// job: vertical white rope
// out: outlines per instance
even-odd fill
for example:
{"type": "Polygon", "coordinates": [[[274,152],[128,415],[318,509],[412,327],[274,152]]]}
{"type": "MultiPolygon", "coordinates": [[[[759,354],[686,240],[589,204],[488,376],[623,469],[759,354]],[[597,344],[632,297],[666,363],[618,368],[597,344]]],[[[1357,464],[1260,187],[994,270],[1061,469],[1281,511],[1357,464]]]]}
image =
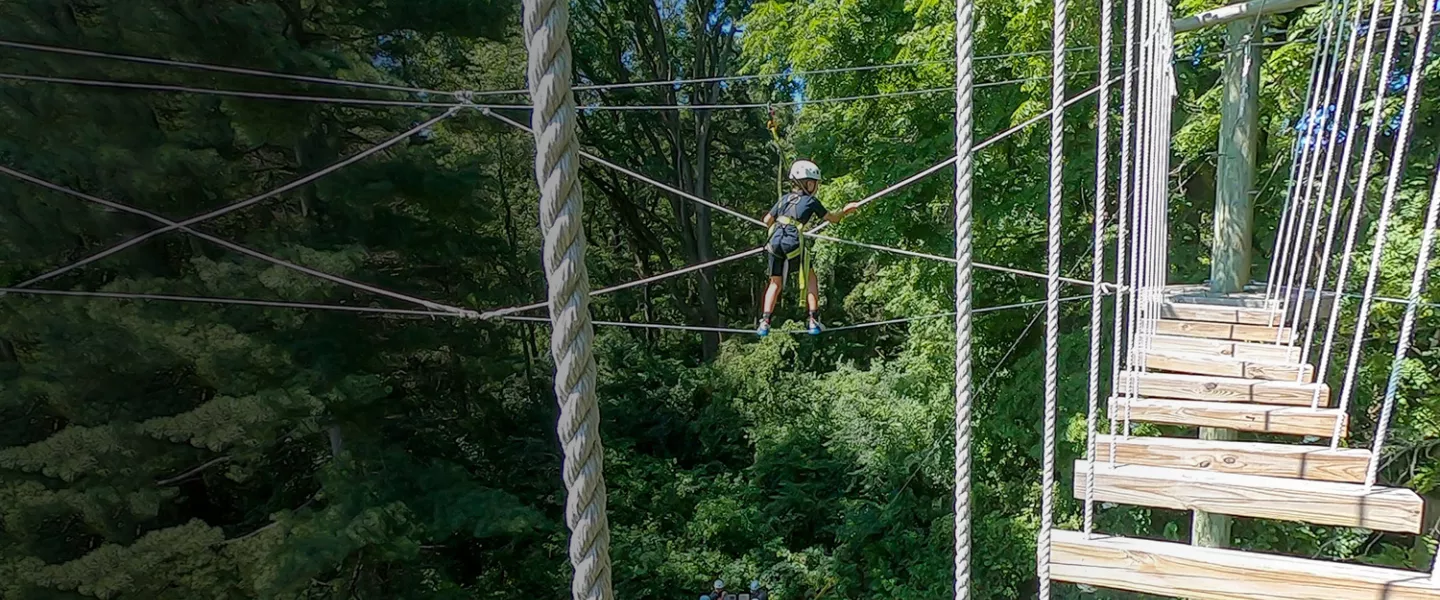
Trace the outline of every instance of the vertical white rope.
{"type": "Polygon", "coordinates": [[[1152,18],[1155,40],[1153,47],[1155,76],[1154,131],[1151,137],[1157,149],[1152,153],[1153,167],[1151,181],[1155,207],[1153,218],[1155,241],[1150,264],[1153,270],[1152,313],[1154,315],[1146,347],[1148,353],[1154,346],[1153,338],[1158,332],[1158,322],[1162,315],[1168,272],[1168,212],[1169,200],[1168,183],[1170,150],[1170,106],[1174,89],[1171,71],[1173,56],[1168,2],[1156,0],[1152,18]]]}
{"type": "Polygon", "coordinates": [[[1132,427],[1131,404],[1138,396],[1139,373],[1143,371],[1142,342],[1143,314],[1146,310],[1146,296],[1148,285],[1141,262],[1147,251],[1146,200],[1148,194],[1145,175],[1148,166],[1150,104],[1147,92],[1150,76],[1150,57],[1147,51],[1150,33],[1147,25],[1150,0],[1140,0],[1134,8],[1139,13],[1134,15],[1134,48],[1136,64],[1135,101],[1138,105],[1134,112],[1134,159],[1132,171],[1124,175],[1131,180],[1132,197],[1130,203],[1132,230],[1132,241],[1129,262],[1132,283],[1131,310],[1127,316],[1128,340],[1126,367],[1129,383],[1126,390],[1123,419],[1122,438],[1130,436],[1132,427]]]}
{"type": "Polygon", "coordinates": [[[1157,220],[1161,242],[1157,256],[1158,286],[1156,297],[1157,320],[1162,315],[1169,272],[1169,233],[1168,224],[1170,197],[1168,185],[1172,152],[1171,126],[1173,119],[1173,104],[1178,92],[1174,66],[1174,37],[1172,8],[1168,2],[1157,1],[1157,26],[1160,43],[1157,49],[1157,58],[1162,67],[1159,76],[1161,80],[1161,96],[1157,140],[1162,149],[1157,154],[1157,170],[1159,174],[1155,183],[1161,202],[1157,220]]]}
{"type": "MultiPolygon", "coordinates": [[[[1157,325],[1155,295],[1155,254],[1159,239],[1155,225],[1157,199],[1155,182],[1158,147],[1156,143],[1158,108],[1157,98],[1159,69],[1156,53],[1158,42],[1156,23],[1156,1],[1148,0],[1142,5],[1141,20],[1142,42],[1140,51],[1142,56],[1140,68],[1141,123],[1138,135],[1142,159],[1137,170],[1137,219],[1139,238],[1136,256],[1140,297],[1138,306],[1139,318],[1136,329],[1134,344],[1137,349],[1134,368],[1137,374],[1148,371],[1148,357],[1154,332],[1157,325]]],[[[1130,431],[1130,412],[1127,405],[1126,420],[1126,436],[1130,431]]],[[[1138,398],[1138,383],[1135,394],[1138,398]]]]}
{"type": "MultiPolygon", "coordinates": [[[[1275,325],[1275,307],[1269,303],[1277,299],[1282,290],[1278,283],[1278,279],[1281,274],[1290,249],[1292,233],[1298,207],[1295,196],[1302,167],[1309,157],[1309,147],[1305,142],[1308,131],[1308,127],[1305,133],[1296,137],[1292,151],[1292,161],[1290,177],[1287,184],[1284,212],[1271,261],[1270,271],[1267,280],[1267,306],[1272,312],[1271,325],[1275,325]]],[[[1323,50],[1329,43],[1329,28],[1321,30],[1316,42],[1316,48],[1312,55],[1312,63],[1307,89],[1306,102],[1302,113],[1307,119],[1312,115],[1319,96],[1319,90],[1322,78],[1321,71],[1325,54],[1323,50]]]]}
{"type": "MultiPolygon", "coordinates": [[[[1331,205],[1325,244],[1323,248],[1314,291],[1306,324],[1300,364],[1308,364],[1318,318],[1319,308],[1325,296],[1326,283],[1335,234],[1349,173],[1356,130],[1361,119],[1360,114],[1374,47],[1375,29],[1374,24],[1378,21],[1381,1],[1372,0],[1370,13],[1367,21],[1366,34],[1354,91],[1350,96],[1344,148],[1337,173],[1337,180],[1331,205]]],[[[1357,29],[1363,9],[1362,5],[1357,10],[1351,25],[1352,30],[1357,29]]],[[[1327,170],[1322,183],[1322,198],[1329,183],[1331,172],[1327,170]]],[[[1312,395],[1312,409],[1318,408],[1319,390],[1317,386],[1312,395]]],[[[1349,73],[1348,69],[1341,88],[1348,86],[1349,73]]],[[[1304,371],[1297,372],[1297,381],[1303,380],[1304,371]]],[[[1337,292],[1343,291],[1343,287],[1336,287],[1337,292]]],[[[1299,319],[1297,310],[1297,328],[1299,319]]]]}
{"type": "MultiPolygon", "coordinates": [[[[1436,174],[1411,284],[1392,363],[1386,386],[1381,414],[1376,424],[1377,428],[1367,469],[1366,482],[1367,487],[1373,486],[1376,481],[1391,418],[1398,391],[1402,369],[1412,341],[1414,323],[1424,285],[1434,242],[1437,219],[1440,214],[1440,166],[1437,166],[1436,174]]],[[[1424,51],[1416,55],[1424,57],[1424,51]]]]}
{"type": "MultiPolygon", "coordinates": [[[[1440,185],[1432,189],[1431,199],[1402,323],[1373,444],[1365,482],[1367,489],[1374,486],[1394,407],[1402,365],[1409,350],[1415,317],[1424,284],[1436,227],[1437,205],[1440,201],[1440,185]]],[[[1435,1],[1427,0],[1424,4],[1423,16],[1416,44],[1400,129],[1397,133],[1395,154],[1387,183],[1385,205],[1389,204],[1403,174],[1403,165],[1414,100],[1422,83],[1424,66],[1427,61],[1435,1]]],[[[1378,227],[1376,245],[1372,252],[1371,271],[1362,305],[1354,352],[1358,353],[1373,291],[1375,274],[1384,240],[1384,216],[1378,227]]],[[[1346,389],[1351,389],[1352,377],[1347,373],[1346,389]]]]}
{"type": "MultiPolygon", "coordinates": [[[[1126,0],[1122,50],[1124,54],[1122,62],[1124,72],[1121,107],[1121,163],[1118,181],[1118,214],[1116,260],[1117,289],[1114,314],[1112,362],[1112,397],[1121,397],[1119,374],[1122,368],[1122,346],[1129,347],[1127,340],[1131,330],[1123,326],[1128,322],[1125,307],[1127,295],[1130,300],[1130,312],[1133,316],[1135,304],[1135,280],[1131,270],[1128,290],[1126,274],[1134,263],[1128,258],[1127,239],[1130,234],[1130,196],[1133,192],[1130,173],[1134,166],[1132,158],[1132,101],[1135,73],[1131,63],[1135,47],[1134,40],[1135,0],[1126,0]]],[[[1119,425],[1116,410],[1107,402],[1111,440],[1109,448],[1109,463],[1113,466],[1116,459],[1116,444],[1119,425]]],[[[1127,390],[1133,387],[1133,383],[1126,386],[1127,390]]]]}
{"type": "Polygon", "coordinates": [[[582,222],[583,198],[579,178],[579,145],[576,133],[576,108],[571,88],[572,60],[568,33],[569,17],[567,0],[524,0],[524,29],[528,50],[528,78],[533,105],[532,126],[536,140],[536,179],[541,194],[539,219],[544,240],[542,257],[546,274],[552,330],[551,351],[556,364],[555,390],[560,409],[557,432],[564,451],[563,478],[567,491],[565,516],[570,531],[569,556],[573,567],[572,592],[573,600],[609,600],[613,597],[609,552],[609,537],[598,402],[596,398],[596,366],[592,349],[593,332],[588,301],[590,289],[585,261],[586,241],[582,222]]]}
{"type": "Polygon", "coordinates": [[[1291,294],[1304,293],[1294,289],[1294,273],[1306,233],[1304,226],[1310,210],[1309,193],[1320,154],[1318,144],[1311,143],[1319,123],[1330,100],[1329,95],[1333,85],[1333,73],[1338,61],[1338,53],[1334,51],[1338,45],[1339,33],[1337,25],[1338,17],[1332,6],[1324,32],[1325,43],[1316,50],[1328,58],[1320,72],[1320,79],[1315,88],[1316,94],[1307,112],[1304,133],[1300,140],[1304,156],[1294,188],[1296,216],[1293,220],[1295,232],[1291,237],[1285,258],[1281,261],[1277,284],[1280,288],[1279,325],[1275,339],[1275,344],[1293,345],[1293,340],[1283,340],[1283,326],[1289,313],[1291,294]]]}
{"type": "MultiPolygon", "coordinates": [[[[1405,11],[1403,3],[1398,2],[1393,5],[1384,54],[1378,76],[1378,82],[1367,127],[1367,137],[1360,167],[1357,172],[1354,197],[1344,246],[1340,253],[1341,261],[1335,283],[1337,292],[1343,292],[1348,283],[1354,247],[1371,177],[1370,173],[1375,153],[1386,96],[1386,80],[1394,62],[1400,23],[1405,11]]],[[[1331,300],[1331,308],[1319,365],[1316,370],[1316,382],[1326,382],[1337,331],[1342,303],[1341,297],[1337,296],[1331,300]]],[[[1332,430],[1331,448],[1339,448],[1340,434],[1348,406],[1342,397],[1336,420],[1332,430]]],[[[1318,387],[1312,394],[1312,407],[1318,407],[1318,387]]]]}
{"type": "MultiPolygon", "coordinates": [[[[1335,150],[1344,115],[1340,111],[1349,104],[1355,104],[1360,88],[1364,87],[1362,80],[1357,79],[1356,93],[1349,93],[1353,60],[1358,38],[1360,17],[1363,12],[1363,5],[1358,4],[1352,12],[1348,1],[1345,10],[1353,13],[1349,26],[1349,31],[1344,58],[1341,63],[1339,81],[1333,105],[1335,109],[1334,117],[1326,119],[1329,130],[1325,143],[1324,166],[1318,190],[1313,196],[1315,210],[1309,227],[1310,241],[1300,273],[1299,286],[1301,293],[1297,298],[1297,306],[1288,322],[1293,333],[1299,329],[1306,302],[1305,290],[1309,288],[1311,271],[1315,256],[1314,248],[1320,236],[1320,225],[1331,176],[1334,170],[1331,166],[1336,159],[1335,150]]],[[[1331,206],[1329,210],[1331,227],[1326,229],[1326,243],[1324,252],[1328,253],[1334,233],[1333,225],[1337,207],[1331,206]]],[[[1301,343],[1302,363],[1308,362],[1309,338],[1301,343]]],[[[1312,306],[1319,302],[1321,290],[1317,287],[1309,296],[1312,306]]],[[[1340,160],[1344,164],[1351,146],[1347,136],[1346,152],[1340,160]]],[[[1296,381],[1303,379],[1303,370],[1297,370],[1296,381]]],[[[1373,37],[1373,28],[1368,28],[1370,32],[1366,37],[1373,37]]],[[[1310,192],[1315,192],[1315,186],[1312,180],[1310,192]]],[[[1282,321],[1281,326],[1286,326],[1287,321],[1282,321]]]]}
{"type": "Polygon", "coordinates": [[[1271,252],[1270,264],[1267,272],[1264,305],[1270,312],[1269,325],[1275,325],[1274,307],[1273,303],[1275,290],[1276,264],[1282,248],[1286,244],[1293,206],[1291,195],[1298,170],[1300,146],[1298,137],[1292,144],[1290,174],[1280,213],[1280,221],[1276,231],[1276,240],[1271,252]]]}
{"type": "MultiPolygon", "coordinates": [[[[1403,172],[1404,163],[1412,128],[1415,104],[1422,81],[1422,71],[1426,62],[1431,24],[1430,20],[1434,11],[1434,1],[1427,0],[1424,4],[1423,17],[1410,72],[1410,80],[1400,114],[1401,118],[1393,152],[1371,252],[1369,270],[1356,322],[1354,336],[1341,395],[1341,413],[1336,419],[1345,419],[1357,375],[1359,358],[1363,350],[1364,338],[1370,311],[1373,307],[1374,293],[1380,269],[1380,263],[1387,237],[1390,214],[1403,172]]],[[[1374,484],[1367,476],[1367,486],[1374,484]]]]}
{"type": "MultiPolygon", "coordinates": [[[[1087,455],[1088,466],[1085,491],[1083,530],[1087,536],[1093,533],[1095,516],[1094,501],[1095,481],[1094,464],[1096,459],[1100,381],[1099,362],[1100,358],[1103,303],[1102,285],[1105,261],[1103,243],[1106,201],[1109,115],[1109,76],[1102,74],[1098,99],[1097,120],[1096,187],[1093,221],[1089,378],[1089,402],[1087,412],[1087,455]]],[[[1112,0],[1100,0],[1100,73],[1110,73],[1112,26],[1112,0]]]]}
{"type": "Polygon", "coordinates": [[[956,0],[956,163],[955,186],[956,283],[955,430],[954,436],[955,494],[954,501],[955,519],[954,600],[966,600],[970,597],[971,549],[971,510],[970,506],[972,393],[971,370],[973,225],[972,220],[973,172],[974,0],[956,0]]]}
{"type": "Polygon", "coordinates": [[[1037,547],[1039,586],[1039,599],[1044,600],[1051,598],[1051,573],[1050,564],[1054,501],[1056,424],[1058,408],[1058,339],[1063,177],[1064,89],[1066,79],[1065,58],[1068,0],[1053,0],[1052,52],[1051,127],[1049,177],[1049,196],[1047,250],[1047,289],[1045,343],[1045,406],[1044,413],[1041,522],[1037,547]]]}

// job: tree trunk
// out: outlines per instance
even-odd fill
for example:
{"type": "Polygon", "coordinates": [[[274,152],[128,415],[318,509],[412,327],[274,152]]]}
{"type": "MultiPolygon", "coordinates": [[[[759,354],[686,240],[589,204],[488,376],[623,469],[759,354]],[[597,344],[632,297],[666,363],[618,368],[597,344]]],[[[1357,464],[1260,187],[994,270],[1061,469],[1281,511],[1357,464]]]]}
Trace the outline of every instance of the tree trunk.
{"type": "MultiPolygon", "coordinates": [[[[695,194],[703,198],[710,197],[711,182],[710,153],[709,147],[711,115],[708,111],[702,111],[697,117],[697,124],[695,172],[695,194]]],[[[699,289],[702,324],[708,327],[718,327],[720,323],[715,283],[715,267],[700,270],[699,276],[699,289]]],[[[711,210],[707,205],[696,208],[695,236],[697,261],[703,263],[715,259],[712,235],[711,210]]],[[[719,333],[707,332],[702,335],[703,358],[708,363],[718,355],[720,339],[719,333]]]]}

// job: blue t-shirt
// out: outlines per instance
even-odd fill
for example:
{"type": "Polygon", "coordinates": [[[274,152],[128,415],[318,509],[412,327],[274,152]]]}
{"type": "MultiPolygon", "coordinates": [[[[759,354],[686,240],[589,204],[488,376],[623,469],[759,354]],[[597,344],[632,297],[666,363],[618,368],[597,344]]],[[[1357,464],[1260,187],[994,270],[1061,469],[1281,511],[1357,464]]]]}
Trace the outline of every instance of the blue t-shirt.
{"type": "Polygon", "coordinates": [[[787,217],[796,222],[791,224],[777,223],[771,232],[767,247],[773,255],[791,258],[802,250],[801,227],[807,226],[812,219],[825,217],[829,212],[817,199],[810,195],[797,193],[792,193],[784,196],[771,208],[769,215],[776,218],[787,217]]]}
{"type": "Polygon", "coordinates": [[[818,218],[822,219],[828,215],[828,211],[815,196],[799,193],[790,193],[780,198],[770,211],[770,215],[777,218],[783,216],[787,216],[807,225],[812,219],[818,218]]]}

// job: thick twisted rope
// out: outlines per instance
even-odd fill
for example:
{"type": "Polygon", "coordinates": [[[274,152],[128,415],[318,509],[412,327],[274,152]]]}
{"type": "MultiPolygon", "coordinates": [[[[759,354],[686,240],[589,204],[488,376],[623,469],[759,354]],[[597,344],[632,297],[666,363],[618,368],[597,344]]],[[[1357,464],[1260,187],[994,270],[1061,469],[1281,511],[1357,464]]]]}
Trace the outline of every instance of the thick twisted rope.
{"type": "MultiPolygon", "coordinates": [[[[1088,465],[1085,488],[1083,530],[1088,535],[1093,532],[1095,516],[1094,500],[1095,484],[1094,464],[1096,459],[1100,386],[1099,364],[1101,347],[1101,332],[1103,307],[1100,285],[1103,279],[1104,265],[1103,231],[1106,220],[1105,213],[1107,174],[1109,112],[1109,82],[1102,79],[1102,89],[1098,97],[1096,192],[1093,212],[1092,281],[1092,298],[1090,325],[1089,384],[1089,401],[1087,409],[1087,447],[1086,454],[1088,465]]],[[[1110,68],[1112,28],[1112,0],[1101,0],[1100,58],[1100,71],[1108,73],[1110,68]]]]}
{"type": "MultiPolygon", "coordinates": [[[[1365,482],[1367,489],[1376,483],[1379,465],[1394,408],[1402,365],[1408,353],[1418,304],[1424,284],[1435,234],[1437,212],[1440,208],[1440,184],[1433,189],[1410,289],[1407,297],[1409,301],[1404,314],[1375,435],[1365,482]]],[[[1396,155],[1387,184],[1385,204],[1389,204],[1402,173],[1399,165],[1403,160],[1406,142],[1411,124],[1413,102],[1422,84],[1422,74],[1426,61],[1431,32],[1431,18],[1435,10],[1435,2],[1426,2],[1410,75],[1410,86],[1406,94],[1406,102],[1398,135],[1396,155]]],[[[1372,273],[1366,289],[1367,296],[1373,293],[1374,277],[1384,240],[1382,223],[1379,228],[1372,256],[1372,273]]],[[[1363,299],[1362,313],[1357,325],[1356,353],[1358,352],[1370,298],[1363,299]]],[[[1350,389],[1352,374],[1347,374],[1346,387],[1350,389]]]]}
{"type": "MultiPolygon", "coordinates": [[[[1375,484],[1392,414],[1398,391],[1403,365],[1412,343],[1414,323],[1430,260],[1436,232],[1437,219],[1440,215],[1440,166],[1437,170],[1419,250],[1408,296],[1410,303],[1406,306],[1385,391],[1382,410],[1379,418],[1366,477],[1367,487],[1375,484]]],[[[1440,576],[1440,567],[1435,573],[1440,576]]]]}
{"type": "MultiPolygon", "coordinates": [[[[1134,52],[1136,0],[1125,0],[1125,20],[1122,33],[1125,39],[1122,48],[1124,55],[1122,63],[1125,77],[1122,87],[1121,114],[1121,162],[1118,189],[1118,214],[1116,260],[1116,287],[1123,289],[1127,280],[1127,239],[1129,235],[1130,197],[1134,190],[1129,175],[1134,165],[1132,154],[1132,132],[1135,71],[1132,67],[1134,52]]],[[[1114,343],[1112,354],[1112,395],[1116,396],[1120,394],[1119,384],[1122,359],[1122,346],[1127,338],[1125,297],[1130,295],[1132,315],[1135,308],[1133,289],[1135,282],[1132,271],[1130,279],[1132,294],[1116,294],[1113,331],[1114,343]]],[[[1116,460],[1116,446],[1113,439],[1119,429],[1118,416],[1115,411],[1109,410],[1109,430],[1112,440],[1109,449],[1109,463],[1113,466],[1116,460]]]]}
{"type": "MultiPolygon", "coordinates": [[[[1367,27],[1364,47],[1353,93],[1350,99],[1350,107],[1344,145],[1337,174],[1337,179],[1330,207],[1326,238],[1317,272],[1317,277],[1308,317],[1305,323],[1306,330],[1302,345],[1301,363],[1309,363],[1311,347],[1317,325],[1319,308],[1323,300],[1335,234],[1338,225],[1349,172],[1357,127],[1361,119],[1362,102],[1371,64],[1375,38],[1375,27],[1367,27]]],[[[1376,23],[1379,19],[1381,1],[1372,0],[1368,23],[1376,23]]],[[[1357,8],[1351,28],[1358,28],[1362,7],[1357,8]]],[[[1331,172],[1327,169],[1322,185],[1322,197],[1329,183],[1331,172]]],[[[1318,408],[1318,386],[1312,399],[1312,409],[1318,408]]],[[[1341,87],[1348,86],[1349,71],[1347,71],[1341,87]]],[[[1301,323],[1297,310],[1296,327],[1301,323]]],[[[1336,291],[1343,291],[1343,286],[1337,286],[1336,291]]],[[[1327,347],[1323,350],[1328,354],[1332,348],[1327,347]]]]}
{"type": "MultiPolygon", "coordinates": [[[[1341,261],[1335,282],[1336,290],[1343,290],[1348,284],[1361,213],[1364,208],[1380,129],[1380,121],[1384,110],[1387,86],[1379,85],[1376,90],[1371,113],[1367,126],[1366,142],[1357,176],[1349,223],[1341,255],[1341,261]]],[[[1342,302],[1335,298],[1332,302],[1323,345],[1325,351],[1320,354],[1320,362],[1315,371],[1315,381],[1325,381],[1327,376],[1336,336],[1342,302]]],[[[1404,3],[1395,3],[1391,16],[1391,26],[1387,34],[1385,49],[1379,72],[1390,73],[1395,56],[1399,30],[1397,26],[1404,13],[1404,3]]],[[[1340,431],[1347,405],[1343,404],[1332,431],[1331,448],[1338,448],[1340,431]]],[[[1312,408],[1318,408],[1319,392],[1318,387],[1312,395],[1312,408]]]]}
{"type": "Polygon", "coordinates": [[[1314,118],[1318,107],[1322,106],[1321,99],[1327,81],[1331,62],[1326,60],[1338,38],[1334,25],[1337,20],[1332,6],[1328,11],[1325,26],[1321,31],[1313,58],[1309,89],[1304,114],[1307,121],[1302,134],[1297,136],[1298,152],[1287,191],[1288,219],[1287,228],[1281,232],[1277,240],[1277,251],[1272,260],[1271,279],[1275,296],[1266,298],[1279,301],[1281,310],[1277,313],[1282,324],[1285,306],[1282,294],[1288,296],[1291,290],[1285,277],[1293,253],[1298,251],[1298,240],[1301,234],[1302,204],[1300,196],[1304,187],[1303,182],[1314,153],[1313,144],[1309,143],[1318,119],[1314,118]]]}
{"type": "Polygon", "coordinates": [[[540,221],[544,241],[542,258],[546,274],[552,326],[551,350],[556,364],[555,390],[560,409],[557,431],[564,451],[563,479],[567,490],[565,518],[572,534],[568,548],[573,569],[572,596],[575,600],[610,600],[612,596],[605,483],[603,477],[599,411],[595,393],[596,366],[592,350],[593,331],[589,311],[589,284],[585,261],[585,238],[582,220],[583,197],[579,183],[579,145],[576,133],[576,111],[571,85],[572,62],[568,31],[568,3],[564,0],[524,0],[524,28],[528,50],[528,79],[533,102],[532,125],[536,140],[536,180],[541,192],[540,221]]]}
{"type": "MultiPolygon", "coordinates": [[[[971,561],[971,464],[972,376],[971,369],[973,242],[972,216],[973,174],[974,4],[974,0],[956,0],[956,113],[955,124],[956,146],[955,200],[956,210],[955,231],[956,235],[955,398],[954,464],[955,470],[954,599],[968,600],[970,596],[971,561]]],[[[1109,75],[1101,73],[1102,82],[1109,75]]]]}
{"type": "MultiPolygon", "coordinates": [[[[1303,301],[1303,289],[1297,290],[1295,284],[1301,267],[1300,256],[1313,254],[1316,235],[1314,226],[1306,227],[1306,222],[1311,219],[1311,209],[1317,216],[1322,208],[1318,200],[1312,201],[1319,169],[1328,168],[1329,152],[1321,152],[1320,144],[1315,144],[1308,161],[1302,168],[1301,180],[1295,188],[1299,198],[1299,216],[1296,222],[1297,231],[1289,258],[1283,266],[1281,280],[1285,293],[1280,302],[1280,327],[1276,329],[1275,343],[1293,346],[1296,340],[1294,335],[1284,340],[1285,326],[1292,309],[1292,292],[1296,293],[1295,302],[1303,301]],[[1322,164],[1322,155],[1327,162],[1322,164]]],[[[1349,67],[1340,62],[1340,35],[1343,29],[1343,16],[1350,8],[1350,0],[1346,0],[1338,10],[1332,9],[1328,26],[1332,29],[1331,44],[1327,50],[1330,56],[1328,67],[1322,74],[1321,98],[1316,110],[1308,115],[1307,134],[1301,142],[1307,146],[1312,145],[1312,136],[1324,134],[1316,128],[1322,122],[1329,126],[1329,117],[1321,118],[1316,115],[1325,115],[1337,92],[1338,69],[1349,67]]],[[[1354,40],[1354,30],[1348,38],[1354,40]]]]}
{"type": "MultiPolygon", "coordinates": [[[[1305,311],[1306,298],[1303,292],[1311,285],[1310,277],[1315,257],[1315,247],[1320,235],[1321,216],[1328,211],[1324,210],[1332,173],[1336,170],[1334,166],[1337,142],[1341,128],[1339,121],[1327,119],[1329,129],[1323,162],[1323,170],[1318,191],[1314,196],[1315,209],[1309,229],[1311,233],[1309,247],[1306,251],[1298,288],[1302,293],[1297,298],[1297,307],[1290,316],[1290,326],[1293,332],[1301,326],[1301,316],[1305,311]]],[[[1334,119],[1343,118],[1340,109],[1348,104],[1357,105],[1364,83],[1363,78],[1356,78],[1356,86],[1352,89],[1350,85],[1353,61],[1359,36],[1361,16],[1364,12],[1362,3],[1356,7],[1351,18],[1342,69],[1333,106],[1337,109],[1334,119]]],[[[1327,255],[1333,245],[1335,216],[1338,210],[1338,194],[1329,207],[1329,226],[1325,231],[1325,244],[1322,253],[1327,255]]],[[[1347,134],[1344,147],[1345,151],[1338,159],[1342,166],[1346,164],[1353,140],[1353,128],[1347,134]]],[[[1310,337],[1305,337],[1302,343],[1302,363],[1308,362],[1310,337]]],[[[1315,293],[1311,295],[1311,308],[1318,306],[1321,298],[1320,294],[1315,293]]],[[[1374,27],[1367,27],[1366,40],[1373,40],[1374,27]]],[[[1315,181],[1310,181],[1311,191],[1315,192],[1315,181]]],[[[1297,383],[1304,374],[1297,373],[1297,383]]],[[[1316,291],[1320,290],[1323,283],[1316,286],[1316,291]]],[[[1353,126],[1354,118],[1348,122],[1353,126]]]]}
{"type": "Polygon", "coordinates": [[[1044,600],[1051,597],[1051,536],[1054,506],[1056,425],[1058,408],[1058,342],[1061,232],[1062,220],[1064,96],[1065,68],[1065,42],[1067,26],[1067,0],[1054,0],[1052,59],[1051,122],[1048,238],[1047,245],[1047,293],[1045,339],[1045,400],[1043,441],[1041,521],[1037,544],[1037,572],[1039,579],[1039,597],[1044,600]]]}
{"type": "MultiPolygon", "coordinates": [[[[1358,373],[1358,362],[1363,349],[1368,320],[1373,304],[1383,250],[1386,242],[1391,213],[1403,173],[1404,159],[1409,148],[1409,139],[1413,129],[1415,108],[1427,54],[1431,26],[1430,19],[1434,11],[1434,2],[1426,2],[1423,20],[1413,56],[1410,81],[1401,110],[1399,128],[1396,133],[1395,144],[1375,232],[1370,257],[1369,269],[1358,315],[1356,321],[1354,335],[1341,394],[1340,409],[1335,429],[1346,416],[1358,373]]],[[[1374,484],[1367,474],[1367,486],[1374,484]]],[[[1382,425],[1389,415],[1382,415],[1382,425]]],[[[1332,446],[1339,441],[1332,440],[1332,446]]]]}
{"type": "MultiPolygon", "coordinates": [[[[1297,136],[1292,145],[1290,175],[1287,181],[1280,221],[1267,275],[1265,295],[1266,306],[1272,308],[1270,302],[1276,299],[1279,292],[1277,278],[1289,247],[1289,238],[1292,228],[1295,209],[1294,194],[1304,158],[1309,153],[1302,136],[1297,136]]],[[[1309,79],[1307,84],[1306,105],[1302,114],[1310,115],[1316,100],[1323,53],[1319,49],[1324,43],[1328,43],[1327,30],[1322,29],[1316,42],[1318,51],[1313,52],[1309,79]]],[[[1273,310],[1269,325],[1276,325],[1273,310]]]]}

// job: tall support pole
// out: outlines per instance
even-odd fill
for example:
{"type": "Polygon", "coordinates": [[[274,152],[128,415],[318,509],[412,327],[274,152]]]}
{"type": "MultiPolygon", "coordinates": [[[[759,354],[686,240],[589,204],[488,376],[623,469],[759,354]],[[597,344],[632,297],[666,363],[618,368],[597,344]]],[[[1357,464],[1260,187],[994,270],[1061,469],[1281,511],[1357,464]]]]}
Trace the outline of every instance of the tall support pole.
{"type": "Polygon", "coordinates": [[[955,431],[954,435],[955,495],[955,562],[954,600],[970,600],[971,534],[970,484],[971,478],[972,365],[971,360],[973,242],[972,214],[973,180],[973,102],[974,0],[956,0],[956,116],[955,120],[956,154],[955,196],[956,278],[955,431]]]}
{"type": "MultiPolygon", "coordinates": [[[[1227,50],[1223,73],[1222,119],[1219,139],[1218,182],[1214,213],[1214,233],[1212,251],[1211,291],[1229,294],[1242,291],[1250,277],[1254,200],[1252,196],[1256,163],[1260,57],[1253,38],[1257,29],[1255,20],[1240,20],[1227,24],[1227,50]]],[[[1195,511],[1192,524],[1192,543],[1197,546],[1222,547],[1230,543],[1231,519],[1227,516],[1195,511]]],[[[1200,438],[1210,440],[1235,440],[1236,432],[1232,430],[1201,427],[1200,438]]]]}
{"type": "Polygon", "coordinates": [[[1260,63],[1259,50],[1252,39],[1256,30],[1255,21],[1244,20],[1228,23],[1226,57],[1223,69],[1223,88],[1217,174],[1218,183],[1215,202],[1211,273],[1211,292],[1232,293],[1242,291],[1250,276],[1254,200],[1252,196],[1258,139],[1257,131],[1260,63]]]}
{"type": "Polygon", "coordinates": [[[565,518],[571,533],[569,553],[573,568],[572,593],[573,600],[609,600],[613,597],[609,552],[609,537],[598,403],[596,397],[596,365],[592,350],[593,331],[589,306],[590,288],[585,260],[586,242],[582,221],[583,199],[579,176],[580,163],[576,108],[571,83],[573,66],[568,31],[568,0],[524,0],[523,20],[528,52],[528,80],[533,104],[532,127],[536,141],[535,175],[541,195],[539,213],[543,239],[542,261],[547,280],[549,310],[552,326],[551,350],[556,365],[555,390],[560,412],[556,431],[563,449],[563,479],[567,492],[565,518]]]}

